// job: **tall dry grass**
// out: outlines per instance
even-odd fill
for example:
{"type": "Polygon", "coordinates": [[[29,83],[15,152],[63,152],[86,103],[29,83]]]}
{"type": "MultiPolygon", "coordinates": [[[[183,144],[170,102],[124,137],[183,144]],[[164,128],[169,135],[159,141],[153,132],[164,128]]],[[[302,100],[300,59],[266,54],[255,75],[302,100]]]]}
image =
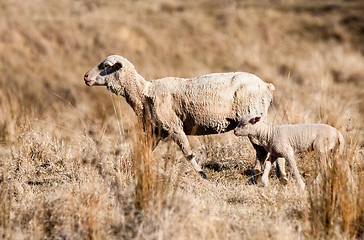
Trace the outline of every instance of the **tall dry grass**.
{"type": "Polygon", "coordinates": [[[0,3],[0,89],[0,235],[6,239],[38,239],[51,238],[74,239],[299,239],[323,238],[358,239],[363,237],[363,199],[364,94],[363,89],[364,69],[362,21],[363,11],[360,1],[203,1],[102,1],[20,1],[10,0],[0,3]],[[322,171],[322,181],[316,185],[312,183],[320,169],[315,154],[297,155],[298,167],[306,182],[307,190],[303,192],[298,190],[291,175],[287,186],[282,186],[272,172],[269,187],[258,185],[245,185],[254,162],[254,152],[248,141],[236,138],[230,133],[217,136],[189,137],[194,152],[208,175],[208,180],[201,179],[190,167],[176,145],[169,139],[162,142],[152,152],[150,132],[143,133],[132,111],[122,98],[113,96],[100,88],[87,88],[82,81],[83,73],[109,54],[120,54],[134,63],[139,73],[149,79],[168,76],[189,77],[212,72],[243,71],[251,72],[276,86],[275,98],[269,114],[269,121],[274,124],[319,122],[333,125],[344,134],[346,142],[345,153],[342,157],[330,156],[330,167],[322,171]],[[348,177],[347,162],[351,168],[348,177]]]}
{"type": "Polygon", "coordinates": [[[361,238],[363,233],[363,203],[362,176],[354,174],[357,168],[357,162],[361,160],[356,156],[355,145],[352,145],[351,148],[346,148],[343,156],[333,155],[327,157],[328,163],[327,167],[319,170],[320,165],[312,167],[322,174],[320,180],[316,179],[308,186],[308,190],[307,223],[309,226],[308,235],[316,239],[327,238],[339,238],[352,239],[361,238]]]}

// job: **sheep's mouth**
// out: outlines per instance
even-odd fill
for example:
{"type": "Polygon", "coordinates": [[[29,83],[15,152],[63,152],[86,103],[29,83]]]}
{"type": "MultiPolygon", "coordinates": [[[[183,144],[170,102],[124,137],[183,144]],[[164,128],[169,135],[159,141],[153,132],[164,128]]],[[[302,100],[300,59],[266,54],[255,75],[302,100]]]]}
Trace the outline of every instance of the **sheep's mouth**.
{"type": "Polygon", "coordinates": [[[93,86],[95,82],[96,81],[89,80],[85,80],[85,84],[88,86],[93,86]]]}

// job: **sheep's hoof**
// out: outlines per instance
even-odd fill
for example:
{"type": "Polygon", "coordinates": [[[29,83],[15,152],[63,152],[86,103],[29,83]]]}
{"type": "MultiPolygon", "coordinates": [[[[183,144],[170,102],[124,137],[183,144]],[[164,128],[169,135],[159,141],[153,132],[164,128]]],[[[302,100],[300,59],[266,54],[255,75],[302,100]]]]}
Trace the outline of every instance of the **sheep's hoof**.
{"type": "Polygon", "coordinates": [[[207,178],[206,174],[202,171],[197,172],[200,174],[203,179],[207,179],[207,178]]]}

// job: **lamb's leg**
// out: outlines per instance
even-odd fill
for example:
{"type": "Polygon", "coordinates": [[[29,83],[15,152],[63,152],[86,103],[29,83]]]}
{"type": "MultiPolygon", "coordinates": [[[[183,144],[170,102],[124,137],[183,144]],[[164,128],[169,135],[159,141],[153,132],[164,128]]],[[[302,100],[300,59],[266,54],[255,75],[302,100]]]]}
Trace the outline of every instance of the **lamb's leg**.
{"type": "Polygon", "coordinates": [[[206,174],[203,171],[201,167],[196,161],[195,157],[192,152],[190,145],[186,136],[182,129],[177,127],[174,127],[172,132],[171,133],[172,138],[177,144],[179,146],[183,153],[192,165],[195,170],[205,179],[207,178],[206,174]]]}
{"type": "Polygon", "coordinates": [[[318,168],[319,170],[317,175],[313,182],[316,186],[319,186],[322,182],[322,177],[326,175],[325,173],[328,169],[327,168],[327,158],[326,160],[327,155],[324,149],[320,148],[322,145],[322,143],[320,141],[319,143],[315,143],[314,148],[317,152],[318,156],[318,164],[319,164],[318,168]]]}
{"type": "Polygon", "coordinates": [[[262,177],[262,183],[264,186],[268,186],[269,182],[269,173],[271,169],[272,162],[268,160],[267,160],[264,165],[264,171],[262,177]]]}
{"type": "Polygon", "coordinates": [[[314,144],[313,149],[317,151],[318,159],[318,170],[319,168],[318,174],[315,179],[314,182],[316,185],[321,183],[322,177],[323,176],[325,176],[325,172],[327,171],[327,151],[325,150],[323,141],[315,141],[314,144]]]}
{"type": "Polygon", "coordinates": [[[293,151],[287,154],[286,154],[285,158],[287,161],[288,165],[294,176],[301,189],[303,189],[305,188],[305,184],[298,170],[294,156],[294,155],[293,151]]]}
{"type": "Polygon", "coordinates": [[[152,151],[154,151],[154,150],[158,145],[158,144],[161,140],[161,138],[155,138],[152,143],[152,151]]]}
{"type": "Polygon", "coordinates": [[[318,158],[320,166],[320,172],[326,171],[328,166],[328,154],[327,150],[319,147],[317,147],[318,158]]]}
{"type": "Polygon", "coordinates": [[[256,158],[255,163],[253,169],[251,172],[250,177],[248,179],[247,184],[257,184],[256,177],[258,175],[261,173],[261,165],[259,160],[257,159],[256,158]]]}
{"type": "Polygon", "coordinates": [[[268,156],[268,152],[264,149],[264,147],[258,145],[259,143],[257,140],[251,137],[249,137],[249,139],[254,148],[256,152],[256,159],[255,164],[252,171],[247,183],[250,184],[256,184],[256,176],[260,174],[261,173],[262,165],[266,160],[268,156]]]}
{"type": "Polygon", "coordinates": [[[262,182],[264,186],[268,186],[269,184],[269,173],[271,169],[272,164],[274,164],[277,159],[277,157],[270,155],[272,157],[269,159],[267,159],[264,165],[264,171],[262,177],[262,182]]]}
{"type": "Polygon", "coordinates": [[[283,185],[286,185],[288,182],[285,170],[285,159],[283,158],[278,158],[276,164],[276,174],[280,181],[283,185]]]}

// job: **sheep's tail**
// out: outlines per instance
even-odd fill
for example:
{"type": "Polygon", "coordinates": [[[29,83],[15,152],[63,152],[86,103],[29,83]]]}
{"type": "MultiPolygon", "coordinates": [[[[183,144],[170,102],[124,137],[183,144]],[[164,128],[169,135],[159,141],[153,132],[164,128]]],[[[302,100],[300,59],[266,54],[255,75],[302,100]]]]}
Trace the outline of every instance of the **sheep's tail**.
{"type": "Polygon", "coordinates": [[[345,143],[343,135],[339,132],[338,133],[338,149],[340,156],[342,156],[344,149],[344,145],[345,143]]]}

